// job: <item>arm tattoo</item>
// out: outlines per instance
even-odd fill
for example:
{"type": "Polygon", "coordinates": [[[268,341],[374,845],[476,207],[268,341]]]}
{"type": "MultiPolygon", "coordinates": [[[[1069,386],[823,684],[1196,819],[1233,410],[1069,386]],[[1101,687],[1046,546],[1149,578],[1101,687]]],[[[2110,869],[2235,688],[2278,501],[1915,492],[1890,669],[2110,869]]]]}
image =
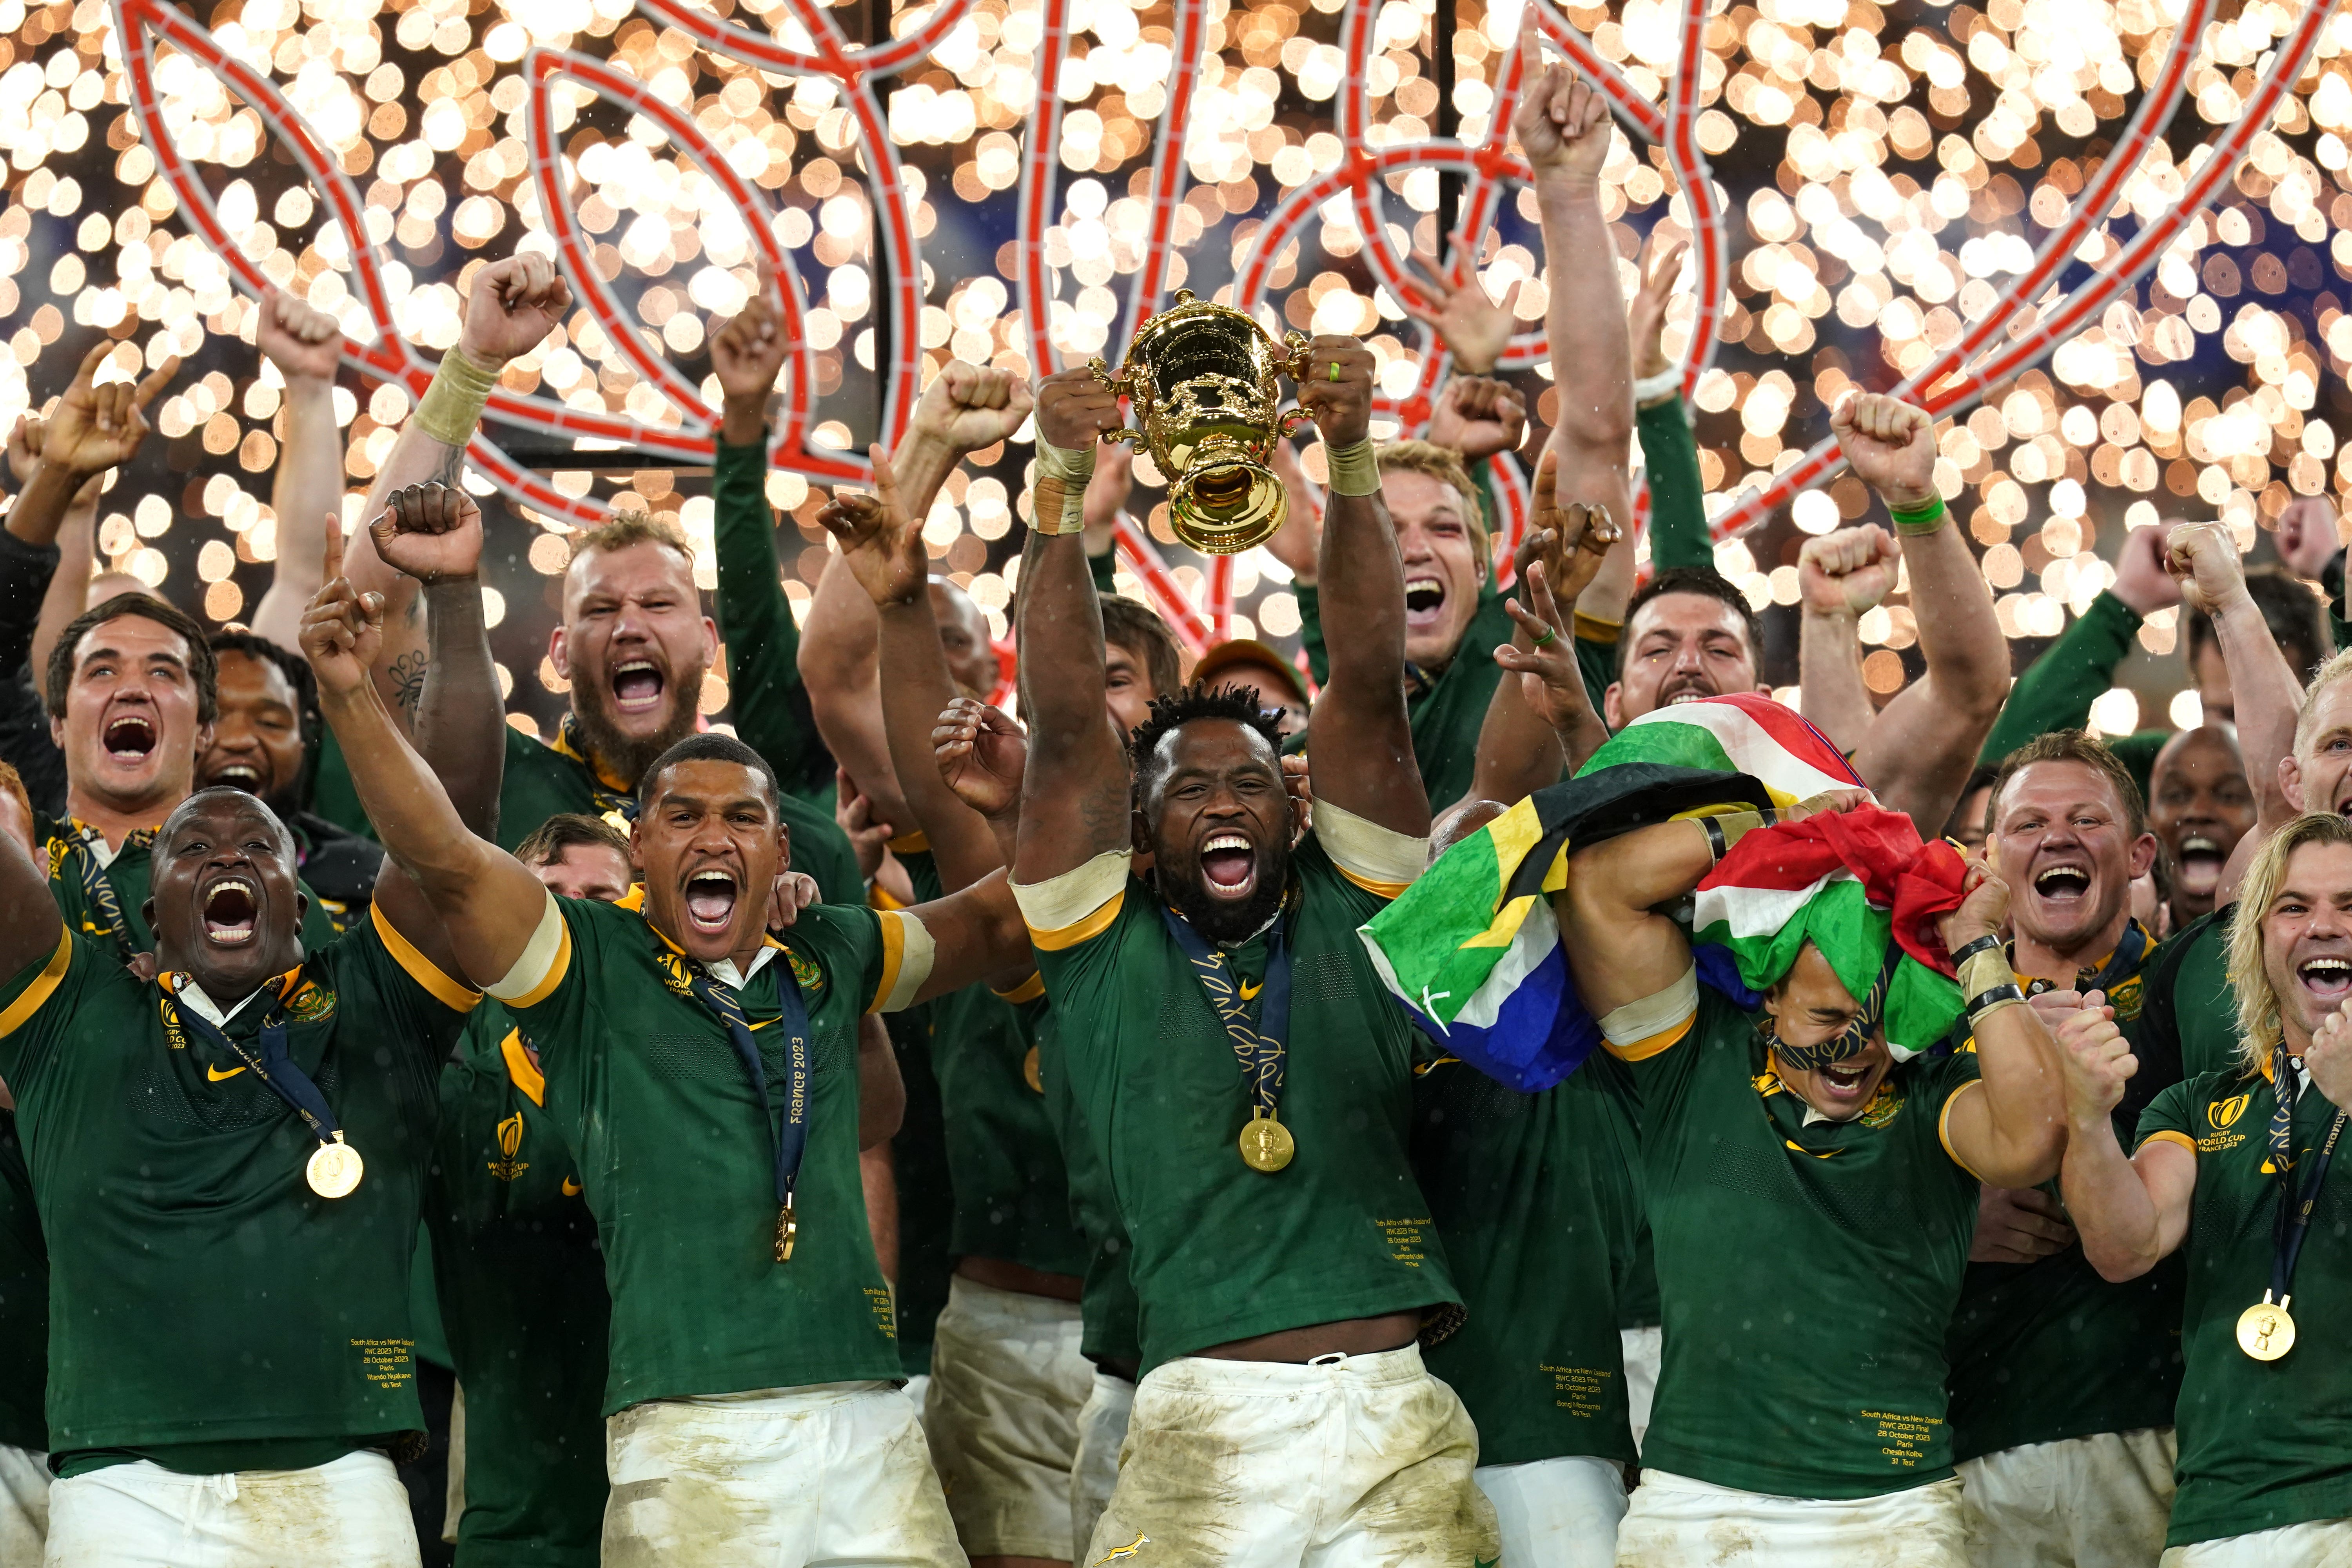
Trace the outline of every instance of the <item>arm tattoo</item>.
{"type": "Polygon", "coordinates": [[[427,667],[426,654],[422,650],[412,650],[396,658],[390,666],[387,673],[392,685],[394,700],[404,710],[413,713],[420,707],[427,667]]]}

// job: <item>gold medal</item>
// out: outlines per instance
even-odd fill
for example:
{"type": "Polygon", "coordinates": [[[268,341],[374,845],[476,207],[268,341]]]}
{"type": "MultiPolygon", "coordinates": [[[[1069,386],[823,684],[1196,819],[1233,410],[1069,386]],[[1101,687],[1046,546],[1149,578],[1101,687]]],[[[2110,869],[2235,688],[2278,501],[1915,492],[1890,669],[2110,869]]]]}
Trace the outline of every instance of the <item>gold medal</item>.
{"type": "Polygon", "coordinates": [[[2266,1290],[2263,1301],[2243,1310],[2236,1324],[2236,1337],[2241,1349],[2249,1356],[2262,1362],[2275,1362],[2289,1353],[2296,1340],[2296,1326],[2287,1310],[2291,1296],[2272,1303],[2270,1291],[2266,1290]]]}
{"type": "Polygon", "coordinates": [[[775,1261],[781,1264],[790,1260],[796,1242],[797,1224],[793,1206],[788,1203],[781,1206],[775,1232],[774,1249],[775,1261]]]}
{"type": "Polygon", "coordinates": [[[1034,1045],[1028,1048],[1023,1062],[1023,1076],[1029,1089],[1037,1093],[1044,1093],[1041,1071],[1039,1047],[1034,1045]]]}
{"type": "Polygon", "coordinates": [[[337,1131],[332,1142],[322,1142],[312,1152],[306,1167],[306,1180],[313,1192],[328,1200],[346,1197],[361,1184],[364,1168],[362,1155],[343,1140],[342,1132],[337,1131]]]}
{"type": "Polygon", "coordinates": [[[1266,1173],[1277,1173],[1290,1163],[1295,1154],[1295,1142],[1289,1131],[1270,1113],[1255,1111],[1240,1134],[1239,1144],[1242,1158],[1250,1168],[1266,1173]]]}

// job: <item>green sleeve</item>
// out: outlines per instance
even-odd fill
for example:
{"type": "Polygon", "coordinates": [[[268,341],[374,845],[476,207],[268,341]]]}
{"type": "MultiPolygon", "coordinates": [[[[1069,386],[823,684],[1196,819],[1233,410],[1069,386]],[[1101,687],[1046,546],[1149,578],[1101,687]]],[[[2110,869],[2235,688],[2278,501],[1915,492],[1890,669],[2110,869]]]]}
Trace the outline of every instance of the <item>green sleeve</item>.
{"type": "Polygon", "coordinates": [[[1616,681],[1618,644],[1614,641],[1603,642],[1579,635],[1574,639],[1574,649],[1580,672],[1594,715],[1605,714],[1604,698],[1607,689],[1616,681]]]}
{"type": "Polygon", "coordinates": [[[1328,655],[1319,619],[1319,591],[1317,585],[1294,583],[1293,591],[1297,603],[1301,623],[1301,642],[1309,660],[1309,671],[1318,689],[1328,682],[1328,655]]]}
{"type": "Polygon", "coordinates": [[[1099,554],[1089,554],[1087,558],[1088,568],[1097,594],[1108,595],[1116,593],[1117,550],[1115,544],[1113,548],[1099,554]]]}
{"type": "Polygon", "coordinates": [[[1643,458],[1651,500],[1650,541],[1653,567],[1661,570],[1679,566],[1713,567],[1714,547],[1704,509],[1704,490],[1694,433],[1682,399],[1676,396],[1637,410],[1636,431],[1643,458]]]}
{"type": "Polygon", "coordinates": [[[2074,624],[2019,676],[1980,754],[1979,763],[1990,766],[2036,736],[2055,730],[2083,727],[2087,722],[2092,702],[2110,687],[2114,670],[2127,653],[2131,639],[2142,618],[2109,592],[2102,591],[2074,624]]]}
{"type": "Polygon", "coordinates": [[[2149,797],[2154,762],[2163,747],[2172,737],[2174,731],[2159,729],[2150,729],[2107,740],[2106,745],[2131,774],[2140,790],[2144,801],[2149,797]]]}
{"type": "Polygon", "coordinates": [[[2173,1132],[2194,1141],[2197,1132],[2191,1123],[2194,1088],[2199,1080],[2192,1078],[2175,1083],[2158,1094],[2140,1119],[2137,1138],[2133,1141],[2134,1150],[2158,1132],[2173,1132]]]}
{"type": "Polygon", "coordinates": [[[818,739],[797,668],[798,629],[782,586],[773,541],[773,513],[765,497],[766,453],[761,446],[735,446],[719,442],[712,480],[714,544],[718,565],[717,619],[730,652],[730,707],[739,737],[766,759],[788,791],[797,793],[820,772],[829,779],[832,768],[818,739]]]}

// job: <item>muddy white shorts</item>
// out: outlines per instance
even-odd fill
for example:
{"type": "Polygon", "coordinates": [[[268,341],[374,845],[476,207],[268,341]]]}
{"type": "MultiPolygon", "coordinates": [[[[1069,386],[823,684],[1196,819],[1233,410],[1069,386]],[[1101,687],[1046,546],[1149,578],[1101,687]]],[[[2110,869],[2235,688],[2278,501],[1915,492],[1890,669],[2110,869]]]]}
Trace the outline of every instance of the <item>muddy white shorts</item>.
{"type": "Polygon", "coordinates": [[[2206,1541],[2167,1550],[2161,1559],[2161,1568],[2352,1568],[2352,1520],[2340,1519],[2301,1522],[2258,1532],[2206,1541]]]}
{"type": "Polygon", "coordinates": [[[1075,1302],[993,1288],[957,1275],[935,1330],[925,1429],[950,1510],[965,1550],[973,1556],[1013,1555],[1067,1561],[1073,1556],[1069,1488],[1078,1448],[1078,1415],[1091,1390],[1094,1368],[1079,1354],[1080,1307],[1075,1302]]]}
{"type": "Polygon", "coordinates": [[[1957,1467],[1962,1485],[1970,1568],[2154,1568],[2163,1552],[2174,1492],[2175,1434],[2171,1428],[2149,1428],[2017,1447],[1965,1461],[1957,1467]]]}
{"type": "Polygon", "coordinates": [[[1426,1373],[1417,1345],[1367,1356],[1330,1356],[1307,1364],[1181,1358],[1150,1370],[1139,1384],[1115,1492],[1095,1531],[1085,1563],[1196,1568],[1466,1568],[1501,1556],[1494,1510],[1471,1479],[1476,1458],[1475,1430],[1454,1391],[1426,1373]]]}
{"type": "Polygon", "coordinates": [[[1623,1466],[1615,1461],[1580,1455],[1476,1468],[1473,1479],[1496,1509],[1504,1562],[1515,1568],[1609,1568],[1614,1561],[1618,1524],[1628,1505],[1623,1466]]]}
{"type": "Polygon", "coordinates": [[[1638,1456],[1650,1420],[1662,1360],[1662,1328],[1659,1324],[1620,1330],[1631,1435],[1638,1456]]]}
{"type": "Polygon", "coordinates": [[[923,1436],[909,1402],[889,1384],[860,1382],[701,1398],[648,1401],[607,1418],[609,1495],[601,1540],[606,1563],[693,1563],[698,1568],[795,1568],[810,1563],[939,1565],[965,1563],[923,1436]]]}
{"type": "Polygon", "coordinates": [[[48,1520],[48,1495],[51,1480],[45,1455],[0,1444],[0,1568],[37,1568],[42,1560],[48,1520]]]}
{"type": "Polygon", "coordinates": [[[1646,1468],[1619,1526],[1616,1561],[1621,1568],[1683,1568],[1693,1563],[1713,1568],[1966,1568],[1965,1532],[1961,1516],[1960,1482],[1954,1479],[1860,1500],[1807,1500],[1749,1492],[1646,1468]]]}
{"type": "Polygon", "coordinates": [[[1070,1541],[1081,1549],[1091,1541],[1094,1530],[1116,1487],[1119,1455],[1127,1434],[1138,1386],[1133,1381],[1095,1369],[1087,1399],[1078,1414],[1076,1454],[1069,1481],[1070,1541]]]}
{"type": "Polygon", "coordinates": [[[115,1465],[52,1484],[45,1568],[282,1568],[289,1564],[334,1564],[338,1568],[416,1568],[420,1556],[408,1497],[391,1461],[378,1451],[354,1451],[328,1464],[306,1469],[184,1476],[146,1461],[115,1465]]]}

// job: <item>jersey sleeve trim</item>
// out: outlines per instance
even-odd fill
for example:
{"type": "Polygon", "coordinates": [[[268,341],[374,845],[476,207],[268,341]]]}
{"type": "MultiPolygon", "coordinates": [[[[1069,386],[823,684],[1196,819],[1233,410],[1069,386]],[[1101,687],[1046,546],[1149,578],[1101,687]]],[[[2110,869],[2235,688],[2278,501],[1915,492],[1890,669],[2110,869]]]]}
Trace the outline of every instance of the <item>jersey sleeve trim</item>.
{"type": "Polygon", "coordinates": [[[42,971],[5,1011],[0,1011],[0,1037],[12,1034],[26,1024],[52,996],[68,972],[74,951],[71,930],[61,921],[58,942],[42,971]]]}
{"type": "Polygon", "coordinates": [[[568,925],[552,893],[546,894],[542,916],[523,951],[505,976],[487,988],[489,994],[516,1008],[527,1008],[546,1000],[567,973],[572,947],[568,925]]]}
{"type": "Polygon", "coordinates": [[[1121,910],[1133,850],[1124,847],[1101,853],[1075,868],[1036,884],[1013,884],[1013,890],[1035,947],[1045,951],[1060,951],[1087,942],[1108,928],[1121,910]]]}
{"type": "Polygon", "coordinates": [[[384,948],[399,967],[443,1005],[459,1014],[471,1012],[480,1002],[482,994],[446,973],[410,942],[389,921],[380,903],[373,910],[376,927],[384,948]]]}
{"type": "Polygon", "coordinates": [[[2193,1157],[2197,1152],[2197,1142],[2188,1134],[2174,1129],[2159,1129],[2142,1138],[2135,1151],[2135,1154],[2153,1142],[2167,1142],[2176,1143],[2188,1151],[2193,1157]]]}
{"type": "Polygon", "coordinates": [[[544,1108],[545,1079],[541,1069],[532,1063],[521,1041],[519,1029],[510,1029],[500,1044],[500,1052],[510,1080],[534,1105],[544,1108]]]}
{"type": "Polygon", "coordinates": [[[887,842],[887,847],[896,854],[928,853],[929,849],[927,835],[919,829],[893,838],[887,842]]]}
{"type": "Polygon", "coordinates": [[[1394,900],[1426,868],[1429,861],[1429,838],[1395,832],[1318,797],[1313,802],[1314,833],[1335,868],[1353,884],[1379,897],[1394,900]]]}
{"type": "Polygon", "coordinates": [[[1953,1089],[1946,1098],[1937,1118],[1937,1134],[1939,1142],[1949,1159],[1962,1170],[1981,1183],[1985,1178],[1972,1168],[1958,1152],[1952,1142],[1949,1132],[1949,1121],[1953,1110],[1967,1092],[1982,1088],[1981,1079],[1972,1079],[1953,1089]]]}
{"type": "Polygon", "coordinates": [[[997,990],[992,987],[992,994],[1001,1000],[1012,1005],[1022,1005],[1036,1000],[1044,994],[1045,985],[1041,973],[1033,971],[1024,982],[1009,990],[997,990]]]}
{"type": "Polygon", "coordinates": [[[1607,1050],[1621,1060],[1637,1063],[1662,1053],[1685,1037],[1696,1021],[1698,1001],[1696,964],[1675,981],[1657,993],[1613,1010],[1598,1020],[1607,1050]]]}
{"type": "Polygon", "coordinates": [[[919,992],[930,976],[936,958],[936,942],[920,917],[908,911],[880,911],[877,915],[883,944],[882,974],[866,1013],[898,1012],[912,1005],[919,992]]]}

